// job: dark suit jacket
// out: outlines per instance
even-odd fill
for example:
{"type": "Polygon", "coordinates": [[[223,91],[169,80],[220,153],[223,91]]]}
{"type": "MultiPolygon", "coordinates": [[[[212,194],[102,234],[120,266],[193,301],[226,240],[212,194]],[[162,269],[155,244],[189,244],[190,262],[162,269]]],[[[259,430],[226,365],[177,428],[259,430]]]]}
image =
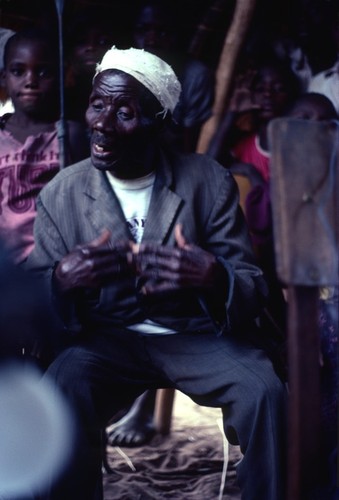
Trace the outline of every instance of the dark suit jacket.
{"type": "MultiPolygon", "coordinates": [[[[107,331],[114,326],[121,327],[150,318],[157,322],[180,331],[212,331],[216,329],[220,332],[239,327],[253,320],[260,310],[266,290],[261,270],[256,266],[242,212],[238,206],[238,194],[235,182],[229,172],[207,156],[196,154],[183,156],[161,151],[156,178],[144,231],[143,240],[165,245],[175,245],[174,228],[177,223],[182,223],[184,236],[188,242],[198,245],[217,256],[227,271],[228,293],[226,300],[217,293],[204,294],[198,291],[186,290],[181,293],[173,293],[158,299],[141,299],[136,279],[121,280],[97,290],[84,290],[69,294],[63,302],[64,309],[62,313],[67,328],[77,327],[91,331],[101,329],[107,331]],[[67,316],[71,303],[74,307],[72,314],[67,316]]],[[[93,167],[89,158],[60,172],[41,192],[37,202],[38,213],[35,224],[35,247],[27,262],[28,267],[51,281],[53,270],[57,262],[77,245],[88,242],[99,236],[105,227],[111,231],[111,243],[132,238],[119,203],[104,173],[93,167]]]]}

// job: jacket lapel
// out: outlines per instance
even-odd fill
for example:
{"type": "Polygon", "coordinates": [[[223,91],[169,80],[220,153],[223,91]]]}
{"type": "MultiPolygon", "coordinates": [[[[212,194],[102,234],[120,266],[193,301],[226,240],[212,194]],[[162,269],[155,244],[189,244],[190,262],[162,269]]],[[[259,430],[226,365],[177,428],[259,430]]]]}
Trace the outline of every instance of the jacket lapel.
{"type": "Polygon", "coordinates": [[[181,198],[176,194],[169,190],[167,186],[159,186],[156,181],[153,191],[142,241],[151,241],[158,244],[165,243],[173,230],[175,220],[179,210],[183,202],[181,198]]]}
{"type": "Polygon", "coordinates": [[[85,194],[88,198],[88,207],[85,214],[88,221],[93,227],[98,235],[106,228],[112,233],[111,243],[113,244],[118,241],[132,238],[128,228],[119,202],[108,182],[104,173],[97,170],[93,166],[89,171],[87,183],[85,187],[85,194]]]}
{"type": "Polygon", "coordinates": [[[159,159],[159,164],[157,167],[157,173],[152,195],[143,237],[142,241],[151,241],[160,244],[166,243],[173,232],[174,224],[183,202],[182,198],[170,189],[173,182],[171,169],[169,167],[167,158],[162,154],[159,159]]]}

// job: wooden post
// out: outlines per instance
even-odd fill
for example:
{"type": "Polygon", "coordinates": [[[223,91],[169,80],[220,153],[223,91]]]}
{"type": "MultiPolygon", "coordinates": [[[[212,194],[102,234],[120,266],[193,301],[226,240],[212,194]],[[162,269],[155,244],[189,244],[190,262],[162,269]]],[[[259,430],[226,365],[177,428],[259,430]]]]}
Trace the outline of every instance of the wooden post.
{"type": "Polygon", "coordinates": [[[169,434],[171,426],[172,412],[174,401],[175,393],[175,389],[169,388],[164,389],[158,389],[156,396],[156,402],[154,416],[154,423],[156,428],[159,433],[164,435],[169,434]]]}

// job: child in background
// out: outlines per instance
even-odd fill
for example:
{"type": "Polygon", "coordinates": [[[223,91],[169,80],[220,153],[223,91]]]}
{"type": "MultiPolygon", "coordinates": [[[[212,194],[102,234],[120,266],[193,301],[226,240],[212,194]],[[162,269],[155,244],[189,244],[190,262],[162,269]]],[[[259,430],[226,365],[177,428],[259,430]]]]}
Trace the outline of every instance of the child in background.
{"type": "MultiPolygon", "coordinates": [[[[60,168],[59,153],[59,145],[56,126],[59,116],[58,77],[58,45],[41,31],[36,29],[27,29],[12,36],[6,44],[4,54],[4,68],[2,77],[7,93],[13,104],[14,112],[5,114],[0,118],[0,235],[16,264],[24,261],[34,246],[33,235],[33,225],[36,213],[35,201],[38,194],[45,184],[54,177],[60,168]]],[[[69,147],[67,164],[74,163],[89,156],[89,144],[85,127],[75,122],[67,122],[69,147]]]]}
{"type": "Polygon", "coordinates": [[[256,128],[255,132],[244,138],[234,145],[232,149],[232,155],[237,161],[253,165],[266,182],[269,178],[269,158],[267,132],[268,123],[274,118],[284,115],[287,108],[292,101],[298,95],[299,89],[299,84],[289,67],[279,62],[270,61],[260,66],[252,81],[251,89],[256,123],[256,128]]]}
{"type": "Polygon", "coordinates": [[[66,117],[71,120],[80,121],[86,125],[85,116],[92,87],[92,82],[95,72],[96,66],[101,60],[106,51],[113,45],[118,45],[117,40],[117,35],[118,31],[112,20],[114,17],[108,12],[94,8],[89,8],[83,10],[69,22],[66,25],[66,43],[67,65],[65,83],[66,90],[65,94],[66,108],[66,117]]]}
{"type": "Polygon", "coordinates": [[[236,87],[228,109],[224,116],[220,125],[209,145],[208,154],[237,174],[248,176],[250,180],[254,182],[259,178],[266,182],[269,178],[269,158],[267,134],[267,126],[273,118],[283,116],[289,106],[300,93],[300,83],[287,64],[273,58],[253,63],[253,68],[249,68],[242,79],[241,86],[236,87]],[[238,118],[247,113],[251,114],[251,122],[249,131],[237,136],[234,132],[238,118]]]}

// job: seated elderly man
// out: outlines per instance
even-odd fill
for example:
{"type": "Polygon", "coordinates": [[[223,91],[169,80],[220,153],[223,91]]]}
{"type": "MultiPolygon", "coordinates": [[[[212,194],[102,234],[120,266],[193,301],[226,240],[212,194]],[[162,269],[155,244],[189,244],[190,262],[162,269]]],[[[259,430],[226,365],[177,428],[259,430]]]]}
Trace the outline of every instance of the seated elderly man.
{"type": "Polygon", "coordinates": [[[86,117],[91,133],[91,157],[60,172],[42,191],[38,200],[38,214],[35,226],[35,248],[28,261],[28,267],[36,274],[45,278],[69,342],[49,367],[47,374],[64,392],[74,409],[78,433],[75,440],[73,457],[59,481],[42,497],[65,500],[102,498],[101,458],[102,454],[101,436],[108,419],[148,389],[172,387],[183,392],[200,405],[222,408],[225,434],[231,443],[239,444],[244,456],[237,468],[238,478],[244,500],[278,500],[284,497],[284,458],[286,393],[284,384],[276,374],[270,360],[258,345],[261,333],[256,322],[264,302],[267,288],[253,257],[246,226],[238,202],[236,185],[230,173],[207,156],[198,154],[182,155],[166,147],[163,140],[166,125],[179,98],[180,85],[171,67],[156,56],[140,49],[119,50],[113,47],[106,54],[97,69],[86,117]]]}

